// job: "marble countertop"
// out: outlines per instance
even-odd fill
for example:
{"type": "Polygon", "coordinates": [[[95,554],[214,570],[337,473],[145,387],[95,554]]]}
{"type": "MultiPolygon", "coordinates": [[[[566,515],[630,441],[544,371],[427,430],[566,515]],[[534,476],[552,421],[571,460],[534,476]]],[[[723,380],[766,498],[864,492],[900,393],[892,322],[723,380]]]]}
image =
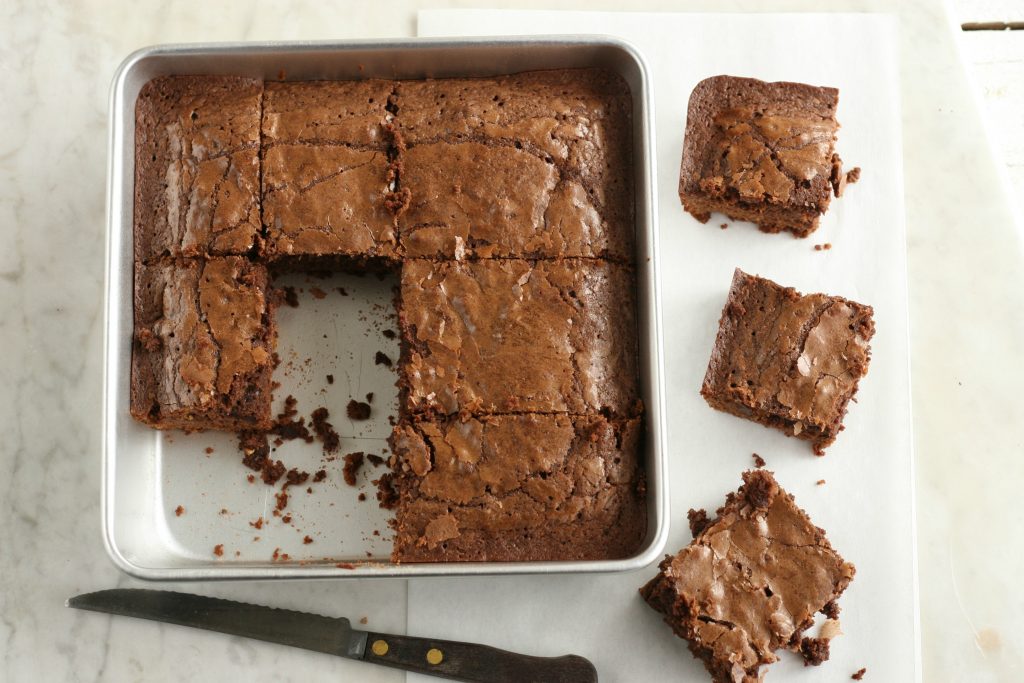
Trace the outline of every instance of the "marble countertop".
{"type": "MultiPolygon", "coordinates": [[[[133,49],[154,43],[218,40],[385,37],[414,35],[415,10],[422,7],[492,5],[499,3],[403,0],[376,7],[360,3],[292,2],[279,7],[239,0],[220,3],[139,1],[116,8],[100,0],[48,4],[11,0],[0,6],[0,64],[8,89],[0,114],[0,221],[7,241],[0,257],[0,427],[5,437],[0,456],[4,477],[0,499],[0,681],[217,680],[244,675],[247,680],[365,680],[366,669],[336,658],[182,629],[73,612],[63,600],[79,592],[141,583],[119,573],[103,551],[99,511],[103,248],[108,86],[116,65],[133,49]]],[[[1024,362],[1024,288],[1020,287],[1022,256],[1004,174],[995,163],[957,47],[946,6],[926,1],[843,0],[828,7],[848,11],[897,11],[900,15],[915,441],[923,677],[927,681],[1012,681],[1024,670],[1024,594],[1018,584],[1024,569],[1024,532],[1017,492],[1024,479],[1024,405],[1018,393],[1024,362]]],[[[334,582],[163,586],[345,615],[347,607],[334,582]]],[[[810,0],[663,1],[638,2],[637,10],[796,11],[818,8],[810,0]]],[[[370,628],[401,631],[405,624],[404,605],[390,601],[370,616],[370,628]]],[[[516,3],[520,7],[619,9],[614,0],[516,3]]],[[[401,592],[404,583],[363,582],[368,605],[376,591],[401,592]]],[[[855,60],[857,46],[838,46],[855,60]]]]}

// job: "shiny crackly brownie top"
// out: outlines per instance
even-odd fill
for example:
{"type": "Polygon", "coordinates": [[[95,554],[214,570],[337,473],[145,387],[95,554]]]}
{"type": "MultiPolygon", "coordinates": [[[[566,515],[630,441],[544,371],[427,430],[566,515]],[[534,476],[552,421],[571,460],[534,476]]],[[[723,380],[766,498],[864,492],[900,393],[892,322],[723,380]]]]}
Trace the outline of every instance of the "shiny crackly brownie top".
{"type": "Polygon", "coordinates": [[[690,193],[698,192],[711,196],[733,195],[741,201],[793,205],[822,210],[828,205],[832,186],[834,144],[839,125],[835,117],[839,94],[836,89],[789,82],[765,82],[754,79],[717,75],[700,82],[692,92],[689,104],[680,182],[681,190],[690,193]]]}

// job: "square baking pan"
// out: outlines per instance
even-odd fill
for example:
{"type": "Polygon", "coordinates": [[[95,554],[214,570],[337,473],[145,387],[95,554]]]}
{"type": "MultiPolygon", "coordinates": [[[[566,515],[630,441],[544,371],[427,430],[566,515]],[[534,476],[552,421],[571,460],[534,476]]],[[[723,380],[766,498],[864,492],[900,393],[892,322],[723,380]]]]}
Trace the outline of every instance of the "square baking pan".
{"type": "MultiPolygon", "coordinates": [[[[117,71],[112,85],[109,142],[102,510],[105,547],[115,564],[130,575],[153,580],[391,577],[611,572],[644,568],[660,557],[668,534],[667,463],[655,177],[653,96],[647,67],[637,49],[618,39],[595,36],[508,38],[168,45],[144,49],[129,56],[117,71]],[[534,70],[601,66],[618,72],[632,91],[637,283],[641,396],[646,407],[644,449],[647,484],[648,532],[641,547],[633,557],[613,560],[496,563],[392,563],[388,512],[377,507],[372,479],[386,471],[364,464],[355,489],[341,481],[340,462],[324,463],[319,449],[299,442],[282,443],[274,454],[288,465],[312,472],[325,466],[332,472],[326,481],[290,488],[288,506],[278,511],[277,490],[247,478],[233,434],[161,432],[135,422],[129,414],[130,363],[133,331],[133,219],[135,100],[142,86],[154,77],[176,74],[224,74],[276,80],[335,80],[489,76],[534,70]]],[[[275,410],[285,395],[294,394],[304,415],[317,406],[329,407],[332,421],[342,437],[342,452],[381,453],[391,428],[386,415],[398,412],[394,373],[370,361],[378,350],[397,358],[398,342],[379,333],[391,325],[393,280],[338,274],[326,280],[295,274],[275,281],[309,293],[298,308],[282,307],[279,314],[281,364],[276,372],[275,410]],[[373,393],[374,419],[356,423],[345,418],[346,401],[373,393]]]]}

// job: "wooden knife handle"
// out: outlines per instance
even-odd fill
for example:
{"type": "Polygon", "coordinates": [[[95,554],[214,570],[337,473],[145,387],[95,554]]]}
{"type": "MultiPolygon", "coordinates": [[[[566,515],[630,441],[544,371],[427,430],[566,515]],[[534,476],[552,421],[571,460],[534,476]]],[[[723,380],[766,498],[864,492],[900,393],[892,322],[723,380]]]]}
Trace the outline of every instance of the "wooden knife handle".
{"type": "Polygon", "coordinates": [[[372,663],[454,680],[476,683],[598,683],[597,671],[589,660],[575,655],[547,658],[518,654],[479,644],[384,634],[368,632],[363,660],[372,663]]]}

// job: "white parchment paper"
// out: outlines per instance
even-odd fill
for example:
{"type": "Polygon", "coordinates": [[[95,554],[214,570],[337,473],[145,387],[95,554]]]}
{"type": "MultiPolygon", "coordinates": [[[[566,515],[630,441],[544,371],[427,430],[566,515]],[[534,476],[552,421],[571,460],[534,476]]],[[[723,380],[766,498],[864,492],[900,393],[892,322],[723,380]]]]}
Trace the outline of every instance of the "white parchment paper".
{"type": "MultiPolygon", "coordinates": [[[[875,15],[727,15],[440,10],[419,12],[420,36],[593,33],[618,35],[637,45],[649,61],[656,95],[658,176],[669,431],[672,526],[669,553],[690,542],[685,513],[691,507],[717,508],[758,452],[844,556],[857,565],[857,576],[841,602],[843,635],[832,642],[832,659],[820,668],[805,668],[797,657],[786,654],[769,671],[769,680],[842,681],[863,666],[873,681],[911,681],[919,677],[905,240],[896,22],[890,17],[875,15]],[[683,212],[676,191],[688,96],[699,79],[721,73],[834,86],[840,89],[838,149],[848,167],[862,166],[862,179],[830,208],[814,236],[800,241],[787,235],[768,235],[715,214],[704,226],[683,212]],[[847,417],[846,430],[823,458],[814,458],[807,443],[710,409],[698,394],[733,269],[737,266],[807,292],[839,294],[874,306],[877,327],[870,370],[847,417]],[[813,245],[827,242],[832,250],[815,251],[813,245]]],[[[602,682],[704,680],[703,668],[635,592],[657,571],[652,568],[628,575],[418,580],[409,583],[408,633],[475,641],[538,655],[581,654],[595,662],[602,682]]]]}

